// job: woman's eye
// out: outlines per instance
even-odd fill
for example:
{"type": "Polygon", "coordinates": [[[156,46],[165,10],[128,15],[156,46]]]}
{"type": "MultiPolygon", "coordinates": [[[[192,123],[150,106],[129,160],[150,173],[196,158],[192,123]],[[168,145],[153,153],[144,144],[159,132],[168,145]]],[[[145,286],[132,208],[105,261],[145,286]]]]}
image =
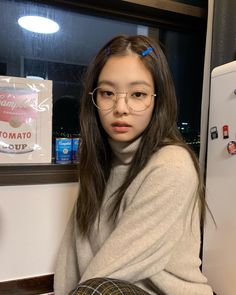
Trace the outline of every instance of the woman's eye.
{"type": "Polygon", "coordinates": [[[104,95],[108,97],[115,95],[114,94],[114,93],[110,91],[105,91],[104,95]]]}
{"type": "Polygon", "coordinates": [[[138,92],[140,91],[132,93],[131,97],[132,96],[133,98],[142,99],[140,98],[145,98],[147,94],[143,92],[138,92]]]}
{"type": "Polygon", "coordinates": [[[114,92],[110,91],[102,90],[104,91],[100,91],[100,93],[101,97],[108,98],[112,98],[114,96],[114,92]]]}

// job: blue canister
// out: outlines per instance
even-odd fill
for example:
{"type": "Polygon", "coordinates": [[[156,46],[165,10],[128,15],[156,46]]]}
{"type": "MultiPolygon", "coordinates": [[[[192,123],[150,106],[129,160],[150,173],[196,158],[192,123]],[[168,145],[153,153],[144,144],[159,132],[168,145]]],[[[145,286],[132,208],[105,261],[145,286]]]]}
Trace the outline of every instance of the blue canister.
{"type": "Polygon", "coordinates": [[[72,162],[75,163],[79,163],[79,151],[80,143],[80,139],[78,136],[77,138],[73,138],[72,141],[72,162]]]}
{"type": "Polygon", "coordinates": [[[56,138],[56,163],[63,164],[67,164],[71,163],[72,157],[72,139],[70,138],[56,138]]]}

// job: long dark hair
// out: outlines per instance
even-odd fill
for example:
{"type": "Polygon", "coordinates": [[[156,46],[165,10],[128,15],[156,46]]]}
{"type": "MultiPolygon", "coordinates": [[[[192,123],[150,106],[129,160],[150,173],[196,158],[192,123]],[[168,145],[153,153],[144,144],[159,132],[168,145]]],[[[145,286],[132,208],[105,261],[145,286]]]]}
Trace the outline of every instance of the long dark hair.
{"type": "Polygon", "coordinates": [[[97,111],[92,102],[89,92],[96,88],[99,75],[107,60],[112,56],[127,55],[131,52],[138,55],[152,75],[154,82],[156,96],[152,117],[148,126],[143,133],[138,149],[131,163],[125,180],[115,193],[115,198],[113,198],[113,206],[110,213],[110,217],[115,221],[117,216],[122,199],[125,192],[138,173],[143,169],[152,155],[162,147],[168,145],[178,145],[183,147],[188,150],[192,158],[197,172],[199,176],[199,184],[196,202],[200,196],[202,217],[205,213],[204,188],[200,175],[198,162],[194,153],[186,144],[183,140],[179,132],[176,124],[177,120],[177,104],[174,86],[168,65],[164,54],[159,44],[147,37],[138,35],[134,36],[128,36],[122,35],[114,38],[105,45],[98,53],[90,65],[85,78],[83,95],[81,101],[80,121],[82,141],[80,169],[80,187],[79,196],[77,202],[77,219],[80,232],[84,235],[88,235],[95,220],[100,211],[103,199],[105,188],[111,171],[112,153],[106,134],[101,125],[97,111]],[[143,57],[141,53],[150,47],[153,49],[150,53],[143,57]]]}

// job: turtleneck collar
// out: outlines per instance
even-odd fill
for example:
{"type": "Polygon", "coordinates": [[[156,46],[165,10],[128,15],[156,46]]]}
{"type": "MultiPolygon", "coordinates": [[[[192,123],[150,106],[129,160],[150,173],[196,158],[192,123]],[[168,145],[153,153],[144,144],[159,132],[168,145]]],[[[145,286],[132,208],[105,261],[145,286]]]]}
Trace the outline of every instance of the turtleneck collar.
{"type": "Polygon", "coordinates": [[[128,165],[132,161],[133,157],[137,150],[141,140],[141,137],[138,137],[137,139],[131,142],[122,142],[114,141],[113,139],[109,138],[108,140],[114,155],[115,155],[115,162],[119,161],[117,162],[120,164],[128,165]]]}

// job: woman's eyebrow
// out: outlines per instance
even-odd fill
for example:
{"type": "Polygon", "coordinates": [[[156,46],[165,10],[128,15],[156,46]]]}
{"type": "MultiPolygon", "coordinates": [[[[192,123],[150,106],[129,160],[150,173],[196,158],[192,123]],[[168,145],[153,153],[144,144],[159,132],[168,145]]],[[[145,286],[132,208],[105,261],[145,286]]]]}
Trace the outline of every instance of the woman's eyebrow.
{"type": "MultiPolygon", "coordinates": [[[[144,80],[138,80],[136,81],[131,82],[127,85],[133,86],[142,84],[148,86],[148,87],[152,87],[151,84],[150,84],[144,80]]],[[[115,87],[116,85],[115,83],[109,80],[102,80],[98,82],[98,86],[102,85],[100,84],[105,84],[115,87]]]]}
{"type": "Polygon", "coordinates": [[[132,86],[134,85],[138,85],[142,84],[148,86],[148,87],[152,87],[151,84],[150,84],[144,80],[137,80],[139,81],[134,81],[128,84],[132,86]]]}
{"type": "Polygon", "coordinates": [[[111,81],[107,80],[102,80],[98,82],[98,86],[100,86],[102,84],[106,84],[114,87],[115,85],[116,84],[111,81]]]}

